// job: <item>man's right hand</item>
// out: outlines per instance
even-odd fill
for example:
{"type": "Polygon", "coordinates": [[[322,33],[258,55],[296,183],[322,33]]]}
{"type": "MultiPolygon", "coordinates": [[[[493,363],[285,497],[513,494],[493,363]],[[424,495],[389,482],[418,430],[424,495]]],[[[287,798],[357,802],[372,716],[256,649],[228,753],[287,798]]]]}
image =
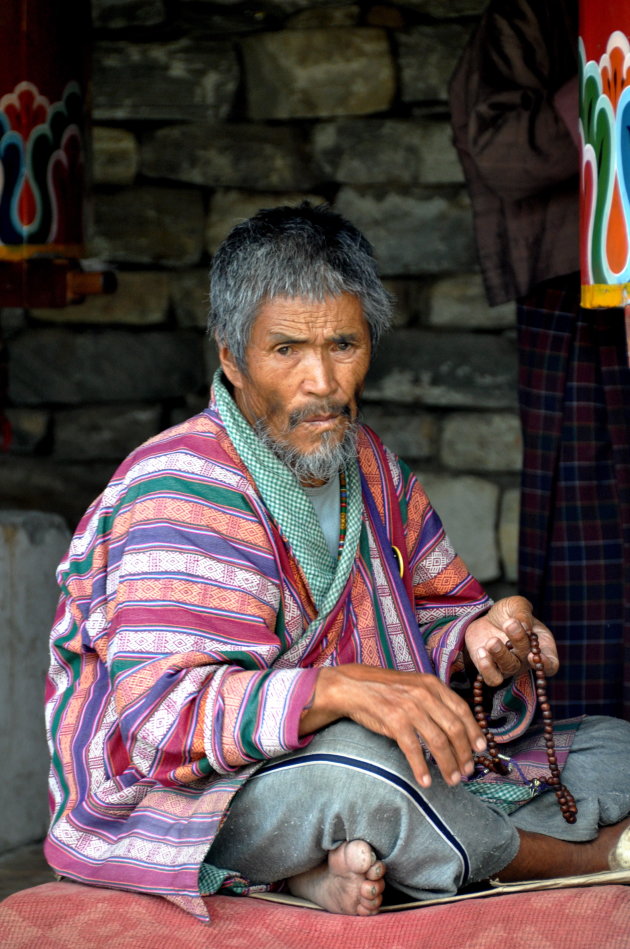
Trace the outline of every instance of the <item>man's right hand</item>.
{"type": "Polygon", "coordinates": [[[403,672],[358,664],[349,664],[336,667],[323,667],[319,671],[316,687],[311,705],[303,712],[300,724],[300,735],[309,734],[339,719],[348,718],[374,732],[393,739],[398,745],[409,763],[415,778],[422,787],[429,787],[431,779],[423,748],[430,752],[447,784],[456,786],[463,776],[473,772],[473,751],[485,751],[486,741],[467,704],[437,677],[429,674],[403,672]]]}

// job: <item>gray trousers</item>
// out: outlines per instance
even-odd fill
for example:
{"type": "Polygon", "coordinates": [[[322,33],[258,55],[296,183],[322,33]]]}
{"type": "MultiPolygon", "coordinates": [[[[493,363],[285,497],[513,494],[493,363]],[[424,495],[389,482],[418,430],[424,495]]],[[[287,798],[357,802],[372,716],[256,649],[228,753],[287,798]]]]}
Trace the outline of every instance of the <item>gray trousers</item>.
{"type": "Polygon", "coordinates": [[[518,828],[576,842],[595,838],[599,826],[616,823],[630,813],[630,723],[595,715],[585,720],[579,728],[562,777],[574,795],[579,811],[576,825],[565,823],[553,793],[547,791],[509,815],[481,800],[461,786],[449,787],[433,765],[431,788],[419,788],[397,744],[345,719],[319,732],[307,748],[267,763],[236,795],[225,822],[206,858],[213,865],[238,872],[253,883],[273,883],[314,867],[326,859],[327,852],[346,840],[365,839],[387,866],[387,880],[399,890],[419,900],[451,895],[467,884],[488,879],[510,863],[519,849],[518,828]]]}

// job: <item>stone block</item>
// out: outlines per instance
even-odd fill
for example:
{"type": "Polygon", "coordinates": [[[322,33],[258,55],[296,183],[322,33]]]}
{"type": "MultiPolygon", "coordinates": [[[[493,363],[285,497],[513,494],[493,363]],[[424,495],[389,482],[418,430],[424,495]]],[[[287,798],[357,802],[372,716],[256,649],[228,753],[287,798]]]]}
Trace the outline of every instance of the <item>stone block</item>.
{"type": "Polygon", "coordinates": [[[177,397],[198,389],[204,382],[202,343],[199,334],[189,331],[149,331],[127,332],[119,330],[91,331],[76,333],[61,328],[32,330],[14,341],[11,347],[10,397],[16,405],[31,406],[49,403],[73,405],[89,402],[154,401],[177,397]]]}
{"type": "Polygon", "coordinates": [[[285,30],[247,37],[242,43],[249,117],[255,120],[368,114],[389,109],[396,89],[394,66],[386,33],[380,29],[341,27],[334,29],[285,30]]]}
{"type": "Polygon", "coordinates": [[[451,17],[472,16],[480,16],[487,6],[487,0],[404,0],[404,6],[426,15],[439,19],[447,19],[451,17]]]}
{"type": "Polygon", "coordinates": [[[362,230],[374,246],[382,274],[389,276],[413,275],[475,269],[476,253],[469,202],[464,192],[440,194],[423,189],[391,190],[374,189],[361,191],[344,185],[340,190],[335,201],[335,208],[362,230]]]}
{"type": "Polygon", "coordinates": [[[334,1],[330,4],[304,9],[290,15],[285,24],[287,28],[292,30],[303,29],[351,27],[358,25],[361,14],[361,7],[357,4],[347,4],[340,6],[334,1]]]}
{"type": "Polygon", "coordinates": [[[462,558],[470,571],[480,582],[495,580],[501,575],[495,528],[499,498],[499,488],[491,482],[471,476],[449,477],[432,472],[426,473],[419,472],[418,476],[440,518],[455,549],[462,558]]]}
{"type": "Polygon", "coordinates": [[[396,330],[385,337],[375,355],[368,375],[364,398],[369,401],[382,401],[403,404],[418,404],[445,407],[514,409],[516,405],[517,361],[514,344],[502,337],[457,333],[444,334],[423,330],[404,329],[396,330]]]}
{"type": "Polygon", "coordinates": [[[428,460],[435,455],[437,440],[437,424],[435,418],[425,412],[406,412],[399,409],[376,406],[367,403],[362,406],[361,420],[372,428],[392,451],[405,460],[428,460]]]}
{"type": "Polygon", "coordinates": [[[398,62],[400,73],[401,97],[404,102],[438,101],[448,102],[448,84],[453,70],[470,34],[470,27],[452,23],[416,26],[396,33],[396,39],[398,50],[398,62]]]}
{"type": "Polygon", "coordinates": [[[300,133],[296,128],[235,123],[223,125],[197,124],[193,126],[175,126],[162,129],[146,136],[141,151],[141,171],[149,177],[165,178],[213,188],[242,188],[264,191],[287,191],[307,189],[315,182],[316,176],[307,157],[300,133]]]}
{"type": "Polygon", "coordinates": [[[383,285],[393,296],[395,301],[393,323],[393,327],[404,327],[414,325],[420,322],[426,309],[426,286],[424,281],[411,278],[384,278],[383,285]]]}
{"type": "Polygon", "coordinates": [[[356,186],[369,185],[407,185],[461,183],[464,177],[451,140],[450,124],[445,120],[393,119],[366,118],[324,122],[316,125],[313,134],[313,154],[328,179],[356,186]]]}
{"type": "Polygon", "coordinates": [[[475,412],[462,412],[449,414],[443,422],[440,444],[440,461],[448,468],[477,471],[520,471],[522,463],[522,442],[520,421],[517,413],[475,412]]]}
{"type": "Polygon", "coordinates": [[[30,510],[35,508],[62,516],[73,529],[95,497],[101,493],[116,468],[115,462],[104,462],[72,464],[56,462],[47,457],[38,457],[35,464],[32,458],[6,455],[0,455],[0,483],[2,487],[2,504],[6,507],[30,510]]]}
{"type": "Polygon", "coordinates": [[[0,671],[0,752],[5,778],[0,784],[0,852],[42,839],[47,829],[48,821],[47,777],[49,758],[45,735],[44,708],[44,686],[49,662],[48,641],[58,595],[55,579],[55,570],[69,543],[69,531],[60,517],[36,511],[5,511],[0,511],[0,671]]]}
{"type": "Polygon", "coordinates": [[[93,116],[96,121],[177,121],[200,122],[226,119],[230,111],[239,79],[239,71],[236,55],[231,44],[185,37],[174,41],[157,43],[140,43],[104,41],[96,42],[93,51],[93,116]]]}
{"type": "MultiPolygon", "coordinates": [[[[185,35],[199,34],[216,40],[223,37],[231,41],[250,32],[258,32],[270,29],[277,29],[286,24],[286,19],[280,17],[277,0],[272,4],[246,4],[241,0],[199,0],[177,0],[176,4],[170,4],[174,16],[170,27],[185,35]]],[[[309,0],[303,0],[303,4],[308,4],[309,0]]]]}
{"type": "Polygon", "coordinates": [[[173,426],[180,424],[195,415],[203,411],[208,407],[209,401],[209,396],[206,394],[190,396],[185,399],[185,404],[174,408],[169,412],[168,425],[173,426]]]}
{"type": "Polygon", "coordinates": [[[296,205],[305,199],[316,205],[325,201],[320,195],[296,191],[279,193],[230,190],[219,190],[215,194],[211,202],[206,231],[206,243],[208,251],[213,255],[221,242],[235,225],[249,218],[261,209],[285,205],[296,205]]]}
{"type": "Polygon", "coordinates": [[[366,25],[381,27],[390,30],[396,30],[401,29],[405,26],[406,20],[405,11],[398,7],[393,7],[388,5],[377,3],[366,10],[364,21],[366,25]]]}
{"type": "Polygon", "coordinates": [[[171,280],[171,298],[177,322],[181,327],[192,327],[203,330],[207,328],[209,305],[209,271],[205,268],[180,272],[172,275],[171,280]]]}
{"type": "Polygon", "coordinates": [[[124,406],[113,411],[111,407],[93,406],[84,408],[61,410],[54,414],[54,457],[61,461],[82,461],[107,460],[122,461],[132,450],[160,431],[161,423],[161,409],[159,405],[142,406],[124,406]]]}
{"type": "Polygon", "coordinates": [[[136,272],[124,271],[117,274],[118,289],[113,293],[87,297],[82,303],[64,308],[36,309],[31,311],[33,317],[49,322],[64,323],[150,325],[165,323],[168,314],[170,276],[162,271],[142,271],[136,272]]]}
{"type": "Polygon", "coordinates": [[[91,0],[92,22],[95,27],[110,29],[116,29],[131,26],[153,26],[163,22],[166,14],[163,0],[91,0]]]}
{"type": "MultiPolygon", "coordinates": [[[[326,9],[339,6],[338,0],[316,0],[316,4],[311,0],[274,0],[273,7],[279,12],[291,16],[302,10],[319,9],[326,9]]],[[[227,0],[227,2],[242,2],[242,0],[227,0]]],[[[226,0],[220,0],[224,4],[226,0]]]]}
{"type": "Polygon", "coordinates": [[[94,237],[91,245],[93,254],[108,261],[177,267],[191,266],[198,262],[203,251],[205,217],[202,196],[197,191],[147,186],[108,194],[96,194],[94,198],[94,237]]]}
{"type": "Polygon", "coordinates": [[[135,136],[130,132],[124,129],[95,126],[92,130],[92,163],[93,183],[97,185],[105,185],[122,186],[131,184],[137,174],[139,163],[139,147],[135,136]]]}
{"type": "Polygon", "coordinates": [[[13,307],[0,308],[0,335],[6,340],[18,333],[24,330],[27,324],[27,317],[26,312],[23,308],[13,307]]]}
{"type": "Polygon", "coordinates": [[[441,328],[486,329],[498,329],[515,327],[516,309],[513,302],[491,307],[487,303],[481,276],[477,273],[452,274],[435,282],[429,292],[429,304],[427,318],[428,325],[441,328]]]}
{"type": "Polygon", "coordinates": [[[9,449],[12,454],[26,454],[35,452],[41,447],[48,433],[49,425],[49,413],[38,409],[18,408],[6,408],[5,413],[11,428],[11,440],[9,449]]]}
{"type": "MultiPolygon", "coordinates": [[[[273,5],[267,3],[258,5],[257,9],[260,17],[264,18],[271,10],[275,13],[291,15],[298,11],[314,7],[313,0],[273,0],[273,5]]],[[[179,0],[181,5],[199,7],[203,9],[206,5],[211,9],[215,6],[223,8],[240,7],[241,17],[249,12],[247,8],[243,10],[242,6],[243,0],[179,0]]],[[[339,0],[316,0],[316,8],[338,5],[339,0]]]]}
{"type": "Polygon", "coordinates": [[[518,579],[518,557],[519,535],[520,501],[520,490],[516,488],[504,490],[501,505],[499,528],[499,542],[504,574],[507,580],[515,583],[518,579]]]}

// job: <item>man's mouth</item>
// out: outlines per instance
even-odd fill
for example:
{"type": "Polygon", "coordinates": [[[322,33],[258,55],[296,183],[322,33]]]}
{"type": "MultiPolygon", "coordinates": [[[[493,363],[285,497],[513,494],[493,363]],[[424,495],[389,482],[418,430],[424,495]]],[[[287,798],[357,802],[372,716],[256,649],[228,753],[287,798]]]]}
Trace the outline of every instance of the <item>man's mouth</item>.
{"type": "Polygon", "coordinates": [[[335,420],[341,416],[338,414],[330,414],[328,415],[314,416],[308,417],[303,420],[303,423],[312,424],[325,424],[335,420]]]}
{"type": "Polygon", "coordinates": [[[289,417],[289,431],[301,424],[307,424],[316,427],[327,428],[341,417],[350,419],[351,415],[350,405],[342,405],[326,406],[324,409],[314,410],[312,406],[307,406],[302,409],[293,411],[289,417]]]}

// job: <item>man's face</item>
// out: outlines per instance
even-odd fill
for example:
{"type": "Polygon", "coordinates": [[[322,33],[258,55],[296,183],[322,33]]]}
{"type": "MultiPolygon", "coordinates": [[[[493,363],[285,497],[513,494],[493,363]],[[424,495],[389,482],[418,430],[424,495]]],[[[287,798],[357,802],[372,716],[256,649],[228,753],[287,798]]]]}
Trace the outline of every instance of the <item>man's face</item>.
{"type": "Polygon", "coordinates": [[[370,361],[370,332],[358,298],[349,294],[328,297],[321,302],[300,298],[275,297],[262,305],[256,318],[246,352],[246,371],[239,369],[226,347],[220,349],[221,366],[233,386],[236,403],[250,424],[263,429],[271,441],[302,456],[309,456],[327,446],[338,445],[357,416],[358,401],[370,361]]]}

